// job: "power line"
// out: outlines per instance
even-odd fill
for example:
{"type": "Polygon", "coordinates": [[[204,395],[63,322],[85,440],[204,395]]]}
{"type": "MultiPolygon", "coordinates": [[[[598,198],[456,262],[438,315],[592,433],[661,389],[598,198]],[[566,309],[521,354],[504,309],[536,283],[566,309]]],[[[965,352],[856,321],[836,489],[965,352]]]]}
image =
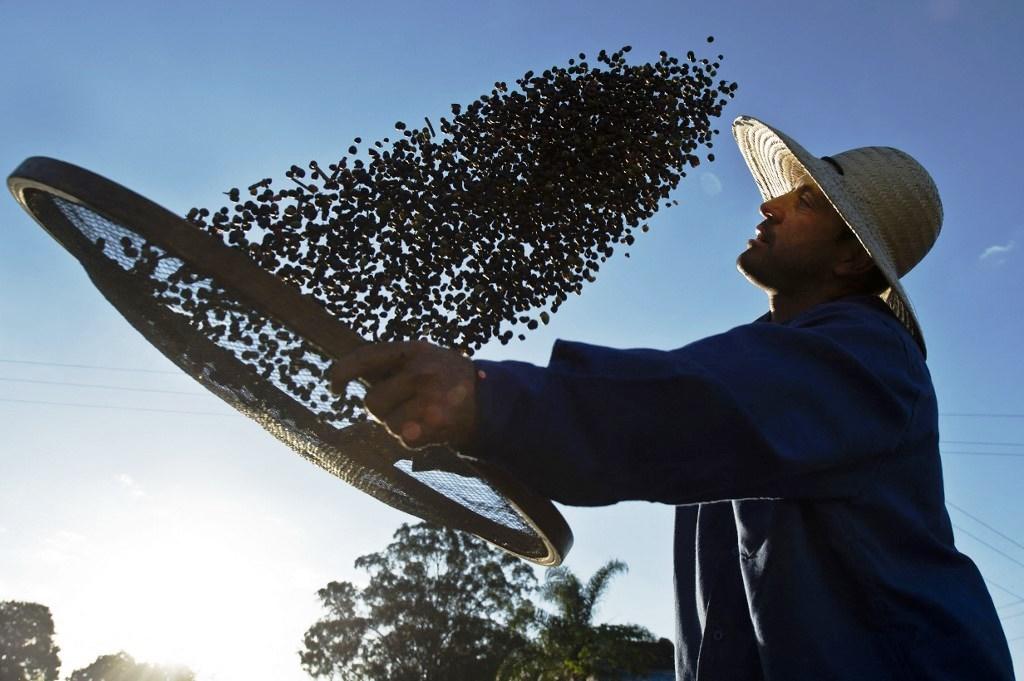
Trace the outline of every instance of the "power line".
{"type": "Polygon", "coordinates": [[[182,371],[176,371],[114,367],[93,365],[73,364],[59,363],[38,361],[18,360],[0,358],[0,363],[19,364],[59,367],[113,371],[160,374],[182,376],[187,376],[182,371]]]}
{"type": "Polygon", "coordinates": [[[94,384],[26,379],[21,379],[0,377],[0,381],[5,382],[10,382],[34,384],[55,385],[90,388],[95,388],[115,390],[169,394],[199,396],[203,396],[203,393],[191,391],[179,391],[139,388],[94,384]]]}
{"type": "Polygon", "coordinates": [[[953,508],[967,516],[978,523],[1019,548],[1024,549],[1024,545],[972,514],[961,507],[947,500],[946,505],[953,508]]]}
{"type": "Polygon", "coordinates": [[[958,456],[973,457],[1024,457],[1024,452],[958,452],[951,450],[942,450],[942,455],[953,454],[958,456]]]}
{"type": "MultiPolygon", "coordinates": [[[[97,365],[75,364],[0,358],[0,363],[21,364],[30,365],[112,371],[173,375],[181,377],[188,377],[183,371],[176,371],[105,366],[97,365]]],[[[940,416],[991,418],[1024,418],[1024,413],[999,413],[977,412],[940,412],[940,416]]],[[[961,444],[1004,444],[1010,446],[1024,446],[1024,443],[991,443],[946,441],[961,444]]]]}
{"type": "MultiPolygon", "coordinates": [[[[196,396],[205,396],[204,393],[189,391],[178,391],[68,382],[27,379],[19,379],[0,377],[0,381],[34,384],[54,385],[127,391],[196,396]]],[[[228,415],[207,412],[155,409],[148,409],[136,407],[122,407],[114,405],[102,405],[0,398],[0,401],[33,404],[93,408],[122,409],[138,411],[196,414],[221,416],[228,415]]],[[[116,371],[171,374],[188,377],[185,373],[150,370],[35,362],[0,359],[1,362],[32,364],[51,366],[83,368],[116,371]]],[[[942,450],[941,455],[986,456],[1024,458],[1024,452],[991,452],[952,450],[942,450]]],[[[958,442],[962,444],[984,444],[1014,446],[1024,446],[1024,443],[968,442],[958,442]]]]}
{"type": "MultiPolygon", "coordinates": [[[[1024,549],[1024,545],[954,503],[947,501],[946,505],[957,510],[1019,548],[1024,549]]],[[[987,579],[985,581],[1014,597],[1016,600],[1000,606],[999,610],[1019,605],[1024,602],[1024,598],[1005,587],[987,579]]],[[[1020,565],[1023,565],[1014,558],[969,532],[954,524],[957,529],[1020,565]]],[[[1024,610],[1001,617],[1001,622],[1023,616],[1024,610]]]]}
{"type": "Polygon", "coordinates": [[[1019,566],[1024,567],[1024,563],[1007,553],[954,523],[953,527],[994,551],[998,553],[1019,566]]]}
{"type": "Polygon", "coordinates": [[[984,581],[1017,599],[1017,600],[1004,604],[997,609],[1014,606],[1020,603],[1024,602],[1024,597],[1017,594],[1006,587],[1001,585],[990,579],[983,577],[984,581]]]}
{"type": "Polygon", "coordinates": [[[44,401],[14,399],[6,398],[0,398],[0,402],[4,402],[41,405],[77,407],[107,409],[129,411],[136,411],[198,415],[223,417],[228,416],[232,416],[235,414],[225,413],[163,409],[136,407],[121,406],[117,405],[106,405],[44,401]]]}
{"type": "Polygon", "coordinates": [[[967,417],[990,418],[1024,418],[1024,414],[1018,413],[990,413],[976,412],[972,413],[960,412],[941,412],[939,416],[967,417]]]}
{"type": "Polygon", "coordinates": [[[974,445],[997,446],[1012,446],[1019,447],[1024,446],[1024,442],[1001,442],[979,441],[942,440],[940,440],[940,444],[961,444],[974,445]]]}

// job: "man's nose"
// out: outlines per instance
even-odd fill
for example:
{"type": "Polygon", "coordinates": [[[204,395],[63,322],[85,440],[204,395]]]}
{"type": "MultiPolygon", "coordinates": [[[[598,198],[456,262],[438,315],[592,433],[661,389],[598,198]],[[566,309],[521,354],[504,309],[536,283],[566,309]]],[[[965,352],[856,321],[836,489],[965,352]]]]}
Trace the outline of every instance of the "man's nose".
{"type": "Polygon", "coordinates": [[[771,199],[761,204],[759,209],[761,214],[766,218],[774,221],[778,219],[779,215],[779,207],[776,199],[771,199]]]}

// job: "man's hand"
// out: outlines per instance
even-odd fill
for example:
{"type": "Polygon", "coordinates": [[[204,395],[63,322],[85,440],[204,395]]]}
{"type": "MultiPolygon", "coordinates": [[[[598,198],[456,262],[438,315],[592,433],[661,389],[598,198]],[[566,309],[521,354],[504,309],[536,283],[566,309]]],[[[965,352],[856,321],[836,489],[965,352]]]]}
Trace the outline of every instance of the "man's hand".
{"type": "Polygon", "coordinates": [[[343,394],[348,383],[360,377],[371,384],[363,400],[367,410],[406,446],[411,448],[434,444],[446,443],[459,450],[473,439],[475,424],[475,389],[476,371],[470,359],[456,351],[444,349],[421,341],[369,344],[337,359],[330,371],[331,390],[343,394]]]}

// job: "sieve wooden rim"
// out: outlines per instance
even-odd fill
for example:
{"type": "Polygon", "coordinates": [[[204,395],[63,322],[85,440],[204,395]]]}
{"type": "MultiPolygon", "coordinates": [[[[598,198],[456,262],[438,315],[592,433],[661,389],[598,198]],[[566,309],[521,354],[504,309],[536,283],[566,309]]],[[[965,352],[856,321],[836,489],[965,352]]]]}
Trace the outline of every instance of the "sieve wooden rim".
{"type": "MultiPolygon", "coordinates": [[[[29,157],[12,172],[7,181],[11,193],[36,222],[77,259],[88,241],[74,225],[61,229],[59,223],[68,221],[57,209],[42,217],[31,208],[26,195],[35,189],[83,206],[114,222],[130,226],[131,230],[199,271],[213,274],[255,310],[294,330],[329,357],[337,357],[369,342],[328,313],[318,302],[287,285],[249,259],[244,253],[197,229],[193,224],[150,200],[110,180],[78,166],[48,157],[29,157]],[[79,234],[81,244],[66,237],[71,234],[79,234]]],[[[487,462],[458,455],[476,475],[498,493],[540,540],[543,550],[530,555],[502,545],[502,537],[516,532],[467,508],[387,463],[373,468],[397,487],[436,509],[454,526],[469,531],[502,549],[542,566],[559,566],[574,542],[570,527],[551,501],[535,494],[500,468],[487,462]]],[[[369,466],[372,462],[359,456],[360,463],[369,466]]]]}

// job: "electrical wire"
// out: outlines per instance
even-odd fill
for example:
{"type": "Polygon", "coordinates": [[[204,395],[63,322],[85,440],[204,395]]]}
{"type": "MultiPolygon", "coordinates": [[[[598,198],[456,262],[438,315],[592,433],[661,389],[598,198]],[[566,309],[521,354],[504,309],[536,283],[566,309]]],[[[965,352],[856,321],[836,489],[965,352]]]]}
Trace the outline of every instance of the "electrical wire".
{"type": "Polygon", "coordinates": [[[966,457],[1004,457],[1019,458],[1024,457],[1024,452],[958,452],[951,450],[942,450],[942,456],[949,454],[966,457]]]}
{"type": "Polygon", "coordinates": [[[1024,544],[1021,543],[992,526],[976,516],[972,514],[965,509],[947,500],[946,505],[960,512],[1014,545],[1019,548],[1024,549],[1024,544]]]}
{"type": "Polygon", "coordinates": [[[966,417],[989,418],[1024,418],[1024,414],[1018,413],[997,413],[975,412],[971,413],[963,412],[940,412],[940,416],[966,417]]]}
{"type": "MultiPolygon", "coordinates": [[[[1019,548],[1024,549],[1024,545],[986,522],[955,503],[947,501],[946,505],[960,512],[1012,544],[1019,548]]],[[[989,579],[985,579],[986,582],[1012,596],[1015,600],[997,607],[997,610],[1004,610],[1008,608],[1024,604],[1024,598],[1013,591],[989,579]]],[[[996,547],[957,525],[953,523],[953,527],[1000,554],[1017,564],[1024,566],[1021,562],[996,547]]],[[[1024,610],[1003,616],[999,620],[1004,621],[1024,616],[1024,610]]]]}
{"type": "Polygon", "coordinates": [[[954,522],[953,527],[987,547],[1003,556],[1020,567],[1024,567],[1024,562],[1021,561],[993,545],[989,543],[958,525],[957,526],[954,522]]]}
{"type": "Polygon", "coordinates": [[[1024,597],[1017,594],[1013,591],[1002,585],[990,579],[983,577],[984,581],[989,584],[1008,594],[1018,600],[1009,602],[997,607],[997,609],[1000,609],[1013,606],[1024,602],[1024,597]]]}
{"type": "MultiPolygon", "coordinates": [[[[65,402],[0,398],[0,402],[70,407],[225,417],[235,414],[200,411],[165,409],[65,402]]],[[[169,375],[188,377],[184,372],[176,371],[37,361],[0,358],[1,363],[133,373],[169,375]]],[[[128,391],[200,396],[204,393],[68,382],[5,378],[0,377],[0,381],[128,391]]],[[[947,502],[948,506],[960,512],[1015,546],[1024,550],[1024,545],[952,502],[947,502]]],[[[961,412],[941,412],[943,417],[993,418],[1024,418],[1024,414],[1017,413],[961,412]]],[[[955,523],[954,528],[1023,568],[1024,563],[955,523]]],[[[1024,453],[963,451],[959,450],[943,450],[942,455],[992,456],[1024,458],[1024,453]]],[[[1024,442],[1010,442],[943,440],[942,444],[1023,447],[1024,442]]],[[[1017,600],[999,607],[1005,608],[1024,603],[1024,597],[999,584],[987,579],[984,580],[1017,600]]],[[[1004,620],[1024,616],[1024,611],[1005,616],[1004,620]]],[[[1009,640],[1014,641],[1024,639],[1023,635],[1009,640]]]]}
{"type": "Polygon", "coordinates": [[[174,375],[184,377],[188,377],[183,371],[175,371],[134,368],[114,367],[93,365],[75,364],[22,360],[0,358],[0,363],[33,365],[44,366],[112,371],[174,375]]]}
{"type": "Polygon", "coordinates": [[[184,414],[221,417],[234,416],[234,414],[228,413],[149,408],[109,405],[31,400],[27,400],[6,398],[0,398],[0,402],[57,406],[76,407],[132,411],[184,414]]]}
{"type": "MultiPolygon", "coordinates": [[[[188,410],[180,410],[64,402],[0,398],[3,402],[39,405],[105,409],[212,416],[229,416],[233,414],[188,410]]],[[[50,362],[0,358],[0,363],[110,371],[170,375],[188,377],[184,372],[175,371],[50,362]]],[[[29,379],[20,379],[0,377],[0,381],[47,385],[61,385],[74,387],[196,396],[202,397],[203,393],[83,383],[29,379]]],[[[948,506],[962,513],[1017,547],[1024,550],[1024,545],[957,505],[947,501],[948,506]]],[[[975,412],[943,412],[941,416],[992,418],[1024,418],[1024,414],[975,412]]],[[[942,450],[942,455],[989,456],[1024,458],[1024,453],[1002,452],[986,452],[955,450],[942,450]]],[[[959,444],[993,446],[1024,446],[1024,443],[1016,442],[942,440],[943,444],[959,444]]],[[[1023,563],[960,526],[953,525],[960,531],[1022,567],[1023,563]]]]}
{"type": "Polygon", "coordinates": [[[997,446],[1003,446],[1024,447],[1024,442],[1001,442],[979,441],[944,440],[940,440],[940,444],[961,444],[974,445],[997,446]]]}
{"type": "Polygon", "coordinates": [[[89,388],[95,388],[127,391],[169,394],[199,396],[203,396],[203,393],[192,391],[181,391],[139,388],[95,384],[27,379],[23,379],[0,377],[0,382],[10,382],[31,384],[54,385],[89,388]]]}

